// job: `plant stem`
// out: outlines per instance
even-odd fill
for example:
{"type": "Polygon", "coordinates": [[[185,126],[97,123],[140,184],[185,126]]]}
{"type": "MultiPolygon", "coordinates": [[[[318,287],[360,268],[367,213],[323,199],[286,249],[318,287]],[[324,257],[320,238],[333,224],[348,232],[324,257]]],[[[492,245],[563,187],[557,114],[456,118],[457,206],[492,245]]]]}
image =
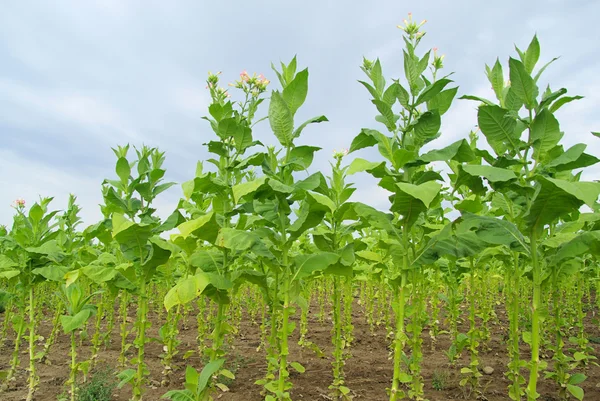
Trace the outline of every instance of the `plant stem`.
{"type": "Polygon", "coordinates": [[[534,401],[540,396],[537,392],[537,387],[538,373],[540,361],[539,355],[540,333],[540,327],[541,297],[541,267],[538,260],[537,237],[537,231],[534,229],[530,237],[532,265],[533,269],[533,290],[532,313],[531,353],[530,372],[529,382],[527,388],[527,395],[528,401],[534,401]]]}

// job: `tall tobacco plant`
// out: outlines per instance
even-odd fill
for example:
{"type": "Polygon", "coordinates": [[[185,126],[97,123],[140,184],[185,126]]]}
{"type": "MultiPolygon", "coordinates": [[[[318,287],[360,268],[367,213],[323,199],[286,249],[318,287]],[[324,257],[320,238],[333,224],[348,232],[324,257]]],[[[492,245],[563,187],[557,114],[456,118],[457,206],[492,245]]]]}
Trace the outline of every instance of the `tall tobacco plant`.
{"type": "Polygon", "coordinates": [[[392,288],[395,319],[393,347],[393,378],[389,393],[391,401],[406,397],[403,383],[410,384],[409,397],[419,399],[423,398],[423,383],[419,368],[421,355],[419,325],[419,310],[423,312],[421,287],[422,275],[413,262],[419,252],[420,240],[427,233],[414,223],[423,220],[429,211],[438,207],[441,201],[442,175],[424,166],[433,161],[462,157],[455,148],[443,153],[430,152],[421,156],[421,147],[440,136],[441,117],[449,108],[458,88],[445,89],[452,82],[446,77],[437,77],[443,66],[443,56],[438,56],[436,51],[427,51],[422,57],[416,52],[425,33],[420,30],[425,21],[418,25],[410,16],[402,28],[405,47],[403,54],[406,87],[397,79],[387,86],[379,59],[373,62],[365,59],[362,68],[370,82],[361,81],[372,97],[371,101],[379,113],[375,119],[387,129],[387,134],[371,129],[364,129],[353,139],[350,152],[376,145],[385,162],[372,162],[362,159],[355,159],[350,166],[349,173],[364,171],[379,179],[379,186],[391,193],[391,217],[368,207],[357,208],[357,213],[376,228],[385,230],[390,237],[384,244],[390,262],[385,271],[387,282],[392,288]],[[409,339],[405,325],[406,309],[411,284],[413,291],[412,303],[417,306],[413,324],[409,329],[414,335],[411,344],[413,360],[408,362],[408,366],[403,366],[403,355],[409,339]],[[431,73],[428,79],[426,71],[429,67],[431,73]]]}

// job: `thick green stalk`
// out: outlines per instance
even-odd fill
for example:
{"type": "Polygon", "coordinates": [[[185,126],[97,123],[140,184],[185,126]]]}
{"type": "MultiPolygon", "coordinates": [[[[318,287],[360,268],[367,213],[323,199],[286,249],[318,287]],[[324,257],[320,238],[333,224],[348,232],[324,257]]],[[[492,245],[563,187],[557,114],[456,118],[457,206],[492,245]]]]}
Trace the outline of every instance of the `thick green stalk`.
{"type": "Polygon", "coordinates": [[[101,340],[100,336],[101,330],[101,323],[104,316],[104,304],[105,300],[103,294],[102,294],[100,299],[95,322],[94,335],[92,339],[92,351],[90,359],[92,369],[96,365],[97,361],[98,353],[100,348],[101,340]]]}
{"type": "Polygon", "coordinates": [[[530,373],[529,382],[527,388],[527,393],[528,401],[534,401],[540,396],[537,392],[537,384],[540,361],[539,353],[540,339],[540,314],[542,305],[541,294],[541,267],[538,260],[537,235],[535,229],[530,236],[533,276],[533,288],[532,317],[531,350],[530,373]]]}
{"type": "Polygon", "coordinates": [[[141,277],[138,300],[138,309],[137,324],[138,334],[135,342],[138,349],[136,374],[134,378],[133,389],[133,400],[136,401],[142,400],[144,390],[144,378],[147,370],[144,359],[145,355],[146,332],[147,324],[147,304],[148,302],[146,290],[146,282],[145,277],[141,277]]]}
{"type": "Polygon", "coordinates": [[[336,386],[343,384],[343,375],[342,371],[343,361],[343,349],[341,327],[341,294],[339,278],[340,277],[336,276],[333,279],[333,317],[334,331],[333,336],[334,353],[333,372],[333,385],[336,386]]]}
{"type": "MultiPolygon", "coordinates": [[[[284,249],[284,268],[286,269],[284,275],[284,299],[281,328],[280,333],[280,356],[279,367],[278,386],[277,386],[279,394],[285,394],[287,379],[289,377],[289,373],[287,369],[287,357],[289,353],[288,343],[289,329],[289,319],[291,306],[290,305],[290,298],[289,294],[290,290],[289,275],[289,268],[287,265],[287,249],[284,249]]],[[[286,400],[286,397],[280,397],[279,400],[286,400]]]]}
{"type": "Polygon", "coordinates": [[[215,328],[213,333],[212,350],[211,348],[210,361],[212,362],[218,359],[221,355],[221,346],[223,339],[222,331],[224,316],[226,309],[226,304],[220,303],[219,302],[218,307],[217,315],[215,323],[215,328]]]}
{"type": "Polygon", "coordinates": [[[20,316],[15,317],[19,320],[15,330],[16,332],[16,337],[13,351],[12,355],[10,368],[7,374],[3,388],[4,389],[13,378],[20,361],[19,358],[21,340],[25,330],[25,305],[24,307],[25,299],[25,288],[23,287],[21,298],[19,304],[20,316]]]}
{"type": "Polygon", "coordinates": [[[197,321],[197,338],[198,354],[201,358],[205,348],[206,323],[209,317],[205,316],[206,310],[206,298],[203,296],[199,296],[197,303],[198,308],[197,321]]]}
{"type": "Polygon", "coordinates": [[[508,294],[510,298],[510,303],[511,309],[509,314],[510,328],[510,333],[511,349],[510,347],[511,360],[509,367],[512,383],[510,387],[510,394],[512,399],[516,401],[520,401],[522,392],[521,388],[521,384],[520,363],[521,365],[519,343],[520,339],[519,326],[520,304],[520,293],[519,295],[520,279],[519,256],[515,251],[513,254],[514,264],[512,275],[509,273],[507,280],[507,285],[509,285],[508,294]]]}
{"type": "Polygon", "coordinates": [[[120,326],[121,342],[121,352],[119,358],[119,365],[123,368],[126,364],[127,338],[128,334],[127,325],[127,316],[128,296],[128,292],[123,292],[121,297],[120,304],[120,310],[121,322],[120,326]]]}
{"type": "Polygon", "coordinates": [[[71,342],[71,350],[70,354],[71,358],[70,374],[69,378],[70,388],[70,401],[76,401],[76,377],[78,368],[76,361],[77,351],[77,347],[75,337],[75,331],[72,331],[70,336],[71,342]]]}
{"type": "Polygon", "coordinates": [[[396,303],[396,321],[395,323],[396,327],[394,339],[394,367],[392,385],[390,393],[390,401],[395,401],[404,398],[404,393],[400,388],[400,377],[403,372],[401,368],[402,356],[404,346],[406,339],[406,335],[404,331],[405,296],[406,274],[403,270],[402,275],[400,288],[396,288],[394,292],[396,303]]]}
{"type": "Polygon", "coordinates": [[[32,284],[30,284],[29,293],[29,360],[29,378],[28,383],[29,389],[27,399],[27,401],[31,401],[38,383],[38,380],[35,367],[35,343],[36,337],[35,330],[36,326],[34,294],[34,288],[32,284]]]}
{"type": "Polygon", "coordinates": [[[57,305],[56,308],[52,323],[52,329],[50,335],[47,340],[44,346],[44,350],[40,359],[41,362],[45,361],[48,356],[50,349],[55,342],[59,330],[60,324],[60,317],[63,311],[62,307],[57,305]]]}

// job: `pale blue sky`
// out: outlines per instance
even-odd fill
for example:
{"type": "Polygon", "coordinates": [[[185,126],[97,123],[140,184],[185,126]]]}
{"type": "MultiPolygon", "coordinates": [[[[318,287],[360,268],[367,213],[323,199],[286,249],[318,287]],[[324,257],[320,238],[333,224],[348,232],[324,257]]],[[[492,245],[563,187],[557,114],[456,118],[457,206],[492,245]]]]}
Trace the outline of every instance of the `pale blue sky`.
{"type": "MultiPolygon", "coordinates": [[[[333,148],[347,147],[362,127],[377,127],[368,94],[356,81],[363,78],[359,67],[363,56],[380,58],[387,78],[401,77],[401,33],[396,27],[410,10],[417,20],[428,19],[424,46],[437,47],[445,58],[446,72],[454,71],[460,94],[492,95],[484,73],[484,63],[492,64],[498,55],[505,63],[515,43],[524,48],[536,31],[541,41],[543,63],[556,55],[562,58],[549,69],[545,79],[556,89],[564,87],[587,98],[558,112],[566,143],[587,142],[589,152],[600,155],[600,141],[588,132],[600,129],[600,77],[600,50],[596,40],[600,1],[559,0],[486,2],[470,0],[413,2],[401,1],[341,2],[328,0],[295,2],[271,1],[240,2],[99,0],[95,1],[5,2],[0,17],[0,224],[9,224],[13,210],[8,206],[16,197],[24,197],[30,205],[39,195],[55,196],[54,208],[64,208],[69,192],[77,194],[86,225],[99,220],[100,184],[105,177],[114,177],[114,156],[109,147],[126,143],[155,145],[166,151],[167,179],[180,183],[193,177],[196,161],[207,156],[202,144],[213,136],[204,119],[208,100],[204,82],[208,71],[223,70],[223,80],[233,81],[242,70],[261,72],[276,83],[269,64],[298,55],[299,66],[309,66],[310,84],[308,99],[298,118],[325,114],[331,122],[308,127],[300,141],[322,147],[312,169],[327,170],[333,148]]],[[[439,147],[465,136],[476,123],[475,103],[457,100],[443,120],[442,137],[432,145],[439,147]]],[[[379,207],[387,207],[387,197],[368,176],[356,176],[359,188],[355,198],[379,207]]],[[[178,185],[160,197],[156,204],[162,217],[170,214],[182,193],[178,185]]],[[[257,127],[254,135],[266,143],[275,143],[265,123],[257,127]]],[[[376,158],[374,151],[364,150],[358,156],[376,158]]],[[[586,178],[595,179],[600,171],[592,168],[586,178]]]]}

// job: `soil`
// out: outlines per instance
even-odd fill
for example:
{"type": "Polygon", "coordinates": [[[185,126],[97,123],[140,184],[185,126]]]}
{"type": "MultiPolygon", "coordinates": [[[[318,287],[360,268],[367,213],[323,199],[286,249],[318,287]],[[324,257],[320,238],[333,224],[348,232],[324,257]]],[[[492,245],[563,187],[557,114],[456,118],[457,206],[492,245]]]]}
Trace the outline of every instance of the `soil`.
{"type": "MultiPolygon", "coordinates": [[[[471,400],[508,401],[507,389],[509,382],[504,375],[508,360],[505,340],[508,326],[505,312],[499,308],[497,322],[491,326],[492,336],[487,349],[480,349],[480,367],[493,367],[493,374],[481,377],[480,394],[466,394],[460,385],[460,367],[468,365],[468,352],[464,352],[456,367],[451,367],[444,352],[451,345],[447,335],[440,335],[434,347],[426,327],[423,331],[423,352],[422,373],[425,383],[425,395],[431,401],[471,400]],[[441,391],[434,389],[431,382],[435,372],[436,376],[446,375],[441,391]]],[[[390,399],[385,392],[392,378],[392,363],[385,328],[381,325],[372,333],[360,307],[355,305],[353,319],[355,340],[351,349],[351,355],[346,364],[346,384],[352,391],[355,400],[384,401],[390,399]]],[[[289,360],[300,362],[307,370],[302,374],[292,371],[290,379],[293,383],[292,398],[296,400],[319,401],[330,400],[328,387],[332,379],[331,366],[331,318],[319,323],[316,313],[310,313],[308,339],[317,345],[326,355],[321,359],[313,351],[297,346],[298,328],[292,337],[289,360]]],[[[228,368],[235,372],[236,379],[228,384],[230,391],[216,395],[215,400],[230,401],[262,401],[261,386],[253,384],[265,374],[265,356],[263,350],[257,350],[260,344],[260,328],[244,318],[228,357],[228,368]]],[[[160,357],[162,346],[159,342],[151,342],[146,347],[147,363],[150,369],[149,386],[143,400],[158,400],[169,389],[183,389],[185,366],[190,364],[200,371],[203,362],[196,356],[183,360],[186,351],[196,349],[196,325],[191,314],[188,328],[180,328],[178,353],[174,362],[175,369],[170,386],[160,387],[162,367],[160,357]]],[[[51,351],[46,364],[38,364],[40,383],[34,400],[56,400],[58,395],[66,394],[64,385],[69,373],[70,338],[61,333],[51,351]]],[[[27,393],[27,374],[28,358],[27,343],[22,344],[21,365],[15,380],[6,391],[0,394],[0,401],[25,400],[27,393]]],[[[589,378],[581,384],[585,392],[585,400],[600,400],[600,368],[593,365],[584,372],[589,378]]],[[[106,365],[116,370],[120,347],[118,323],[112,333],[112,344],[100,353],[98,366],[106,365]]],[[[541,401],[557,401],[558,387],[549,380],[540,379],[538,386],[541,401]]],[[[8,368],[14,339],[8,338],[0,352],[0,370],[8,368]]],[[[589,312],[585,323],[590,337],[599,337],[597,322],[593,322],[589,312]]],[[[48,336],[51,329],[51,311],[40,324],[39,331],[42,336],[48,336]]],[[[124,401],[130,398],[130,387],[114,391],[114,400],[124,401]]],[[[153,323],[149,335],[157,338],[160,324],[155,313],[149,316],[153,323]]],[[[90,349],[88,341],[84,341],[83,346],[78,348],[79,360],[89,357],[90,349]]],[[[528,345],[522,344],[522,358],[528,358],[528,345]]],[[[467,332],[466,322],[460,324],[461,331],[467,332]]],[[[591,344],[598,356],[599,345],[591,344]]],[[[133,346],[128,353],[131,358],[134,351],[133,346]]]]}

